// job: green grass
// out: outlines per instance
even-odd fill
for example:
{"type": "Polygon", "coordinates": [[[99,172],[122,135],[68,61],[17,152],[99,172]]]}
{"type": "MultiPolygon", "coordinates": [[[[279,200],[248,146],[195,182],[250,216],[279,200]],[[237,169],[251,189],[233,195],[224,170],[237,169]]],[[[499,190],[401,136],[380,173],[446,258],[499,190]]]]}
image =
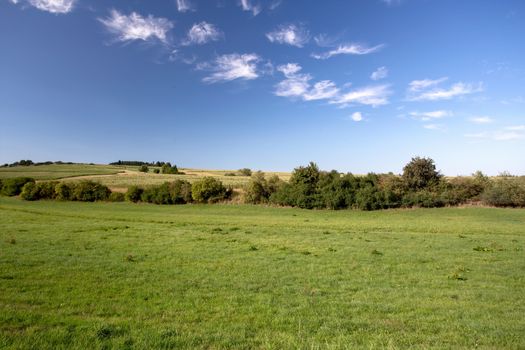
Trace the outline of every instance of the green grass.
{"type": "Polygon", "coordinates": [[[109,175],[124,171],[127,168],[118,166],[102,165],[78,164],[54,164],[50,165],[30,166],[5,167],[0,168],[0,178],[7,178],[23,176],[33,177],[38,180],[55,180],[70,177],[94,175],[109,175]]]}
{"type": "Polygon", "coordinates": [[[233,205],[208,205],[162,206],[121,203],[26,202],[13,198],[0,198],[0,348],[40,349],[135,348],[337,349],[342,348],[451,348],[525,348],[525,210],[469,208],[375,211],[308,211],[296,209],[233,205]]]}

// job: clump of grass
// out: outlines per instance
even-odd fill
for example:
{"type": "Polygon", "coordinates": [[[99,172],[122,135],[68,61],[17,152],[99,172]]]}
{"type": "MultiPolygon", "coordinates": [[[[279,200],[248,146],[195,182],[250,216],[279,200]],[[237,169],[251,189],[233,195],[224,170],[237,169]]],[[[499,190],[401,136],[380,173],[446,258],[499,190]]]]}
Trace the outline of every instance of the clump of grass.
{"type": "Polygon", "coordinates": [[[380,256],[384,255],[383,253],[375,249],[370,253],[373,255],[380,256]]]}
{"type": "Polygon", "coordinates": [[[8,243],[13,245],[17,243],[15,238],[12,238],[7,241],[8,243]]]}
{"type": "Polygon", "coordinates": [[[126,261],[131,262],[135,262],[136,260],[135,256],[132,254],[128,254],[125,258],[126,261]]]}
{"type": "Polygon", "coordinates": [[[494,250],[488,247],[478,246],[472,249],[475,251],[484,252],[491,252],[494,250]]]}
{"type": "Polygon", "coordinates": [[[223,231],[223,229],[219,227],[215,227],[217,228],[213,228],[211,231],[212,234],[228,234],[228,232],[223,231]]]}
{"type": "Polygon", "coordinates": [[[323,234],[325,235],[329,235],[332,233],[329,231],[323,231],[323,234]]]}
{"type": "Polygon", "coordinates": [[[467,279],[465,276],[465,272],[467,272],[467,270],[462,266],[458,267],[457,266],[456,270],[449,275],[449,279],[457,280],[462,281],[466,281],[467,279]]]}
{"type": "Polygon", "coordinates": [[[301,254],[306,255],[311,255],[312,253],[311,252],[306,250],[307,251],[302,251],[301,254]]]}
{"type": "Polygon", "coordinates": [[[233,227],[229,229],[231,230],[229,231],[234,232],[240,230],[240,228],[238,227],[233,227]]]}
{"type": "Polygon", "coordinates": [[[254,245],[253,245],[251,246],[250,246],[249,250],[252,251],[256,251],[260,249],[256,246],[254,245]]]}
{"type": "Polygon", "coordinates": [[[329,246],[328,251],[332,252],[336,252],[337,250],[331,247],[330,248],[329,246]]]}
{"type": "Polygon", "coordinates": [[[468,237],[462,234],[459,234],[458,237],[461,238],[466,238],[468,237]]]}

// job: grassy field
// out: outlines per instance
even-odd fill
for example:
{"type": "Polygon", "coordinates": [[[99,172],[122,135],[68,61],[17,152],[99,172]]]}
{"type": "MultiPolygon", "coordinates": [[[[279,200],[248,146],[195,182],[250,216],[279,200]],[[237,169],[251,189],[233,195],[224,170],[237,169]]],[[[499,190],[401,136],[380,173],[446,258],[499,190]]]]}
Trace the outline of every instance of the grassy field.
{"type": "Polygon", "coordinates": [[[5,167],[0,168],[0,178],[7,178],[23,176],[33,177],[38,180],[53,180],[72,177],[91,175],[105,175],[116,174],[125,171],[126,167],[103,165],[77,164],[54,164],[50,165],[30,166],[5,167]]]}
{"type": "Polygon", "coordinates": [[[505,348],[512,349],[525,348],[525,210],[470,208],[399,210],[369,212],[351,211],[320,211],[235,205],[206,205],[162,206],[121,203],[31,202],[2,197],[0,203],[0,348],[40,349],[131,348],[277,349],[402,348],[505,348]]]}
{"type": "MultiPolygon", "coordinates": [[[[128,166],[92,165],[85,164],[59,165],[30,166],[24,166],[0,168],[0,179],[5,178],[21,176],[28,176],[40,180],[79,181],[83,179],[87,179],[99,182],[107,186],[112,190],[122,192],[126,191],[129,186],[133,185],[144,186],[161,184],[167,181],[173,181],[177,179],[182,179],[191,182],[201,179],[205,176],[215,177],[225,185],[237,188],[242,187],[250,181],[250,177],[246,176],[228,176],[224,175],[235,171],[228,170],[179,169],[185,174],[179,175],[155,174],[151,171],[155,168],[150,166],[150,173],[142,173],[138,171],[138,167],[128,166]]],[[[266,176],[277,175],[284,180],[288,180],[291,173],[279,172],[266,172],[266,176]]]]}

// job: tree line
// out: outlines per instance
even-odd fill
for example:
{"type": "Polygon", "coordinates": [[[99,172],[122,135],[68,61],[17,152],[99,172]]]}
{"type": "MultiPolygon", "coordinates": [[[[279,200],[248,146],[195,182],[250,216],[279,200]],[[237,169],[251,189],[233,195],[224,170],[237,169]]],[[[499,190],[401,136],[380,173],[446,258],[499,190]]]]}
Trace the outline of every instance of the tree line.
{"type": "MultiPolygon", "coordinates": [[[[112,192],[105,186],[92,181],[68,182],[39,182],[27,177],[0,180],[0,193],[10,196],[18,195],[27,200],[51,199],[85,201],[97,201],[102,200],[140,202],[160,204],[213,203],[231,200],[234,195],[241,196],[244,203],[296,207],[308,209],[352,209],[371,210],[395,208],[454,206],[474,202],[492,206],[505,207],[525,207],[525,177],[517,177],[506,174],[491,179],[479,171],[469,177],[446,178],[438,171],[432,159],[416,157],[406,164],[401,175],[372,173],[362,176],[334,171],[321,171],[315,163],[294,168],[289,181],[283,181],[277,176],[266,177],[262,172],[253,172],[249,182],[243,189],[241,194],[235,193],[231,187],[224,186],[222,182],[213,177],[205,177],[192,183],[184,180],[178,180],[162,184],[142,187],[132,186],[124,193],[112,192]]],[[[166,169],[174,167],[168,163],[166,169]]]]}

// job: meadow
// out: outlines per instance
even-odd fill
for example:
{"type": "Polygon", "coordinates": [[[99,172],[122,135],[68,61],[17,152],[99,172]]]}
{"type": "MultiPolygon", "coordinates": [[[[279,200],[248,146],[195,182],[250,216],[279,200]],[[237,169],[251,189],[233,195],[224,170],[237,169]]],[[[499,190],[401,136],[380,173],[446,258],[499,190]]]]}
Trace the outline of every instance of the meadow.
{"type": "MultiPolygon", "coordinates": [[[[233,170],[210,170],[183,168],[179,170],[185,174],[176,175],[164,174],[155,174],[151,171],[157,167],[150,167],[150,172],[144,173],[138,171],[139,166],[77,164],[54,164],[50,165],[5,167],[0,169],[0,179],[22,176],[32,177],[38,181],[49,180],[71,181],[90,180],[96,181],[107,186],[113,191],[124,192],[131,186],[141,186],[158,185],[168,181],[173,181],[179,179],[193,182],[201,179],[206,176],[213,177],[221,181],[224,185],[236,188],[241,188],[247,184],[250,180],[250,176],[242,176],[238,174],[233,170]],[[235,174],[235,176],[230,176],[226,174],[235,174]]],[[[277,175],[283,180],[288,180],[291,173],[281,172],[267,172],[267,176],[277,175]]]]}
{"type": "Polygon", "coordinates": [[[264,349],[446,348],[517,349],[525,347],[525,209],[463,208],[386,210],[373,212],[312,210],[243,205],[191,205],[169,206],[126,203],[93,203],[46,201],[29,202],[0,196],[0,348],[27,349],[117,348],[264,349]]]}

